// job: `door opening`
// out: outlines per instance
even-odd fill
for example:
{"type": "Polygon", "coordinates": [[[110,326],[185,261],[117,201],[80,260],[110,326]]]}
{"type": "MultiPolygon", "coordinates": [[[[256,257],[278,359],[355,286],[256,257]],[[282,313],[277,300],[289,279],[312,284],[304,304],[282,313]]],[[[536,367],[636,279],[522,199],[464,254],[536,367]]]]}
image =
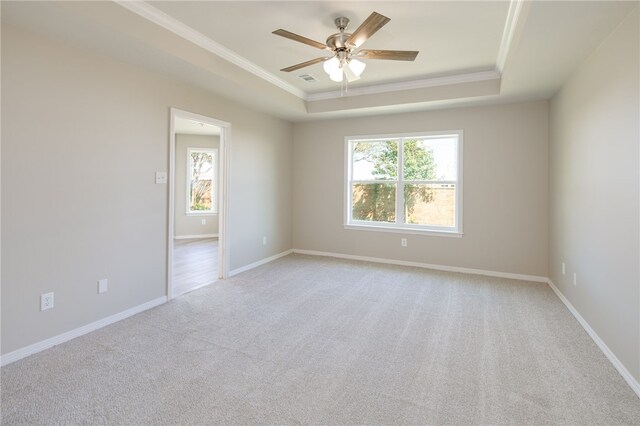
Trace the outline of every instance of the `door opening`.
{"type": "Polygon", "coordinates": [[[228,157],[230,124],[216,119],[172,108],[170,120],[169,207],[167,293],[169,299],[210,284],[220,278],[225,278],[228,273],[227,197],[228,183],[228,157]]]}

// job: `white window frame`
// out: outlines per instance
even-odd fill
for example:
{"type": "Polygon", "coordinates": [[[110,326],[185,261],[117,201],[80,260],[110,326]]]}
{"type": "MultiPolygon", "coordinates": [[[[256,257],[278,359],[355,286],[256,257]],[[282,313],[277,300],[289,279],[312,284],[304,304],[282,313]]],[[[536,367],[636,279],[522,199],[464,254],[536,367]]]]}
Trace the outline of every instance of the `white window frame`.
{"type": "Polygon", "coordinates": [[[217,209],[218,205],[217,201],[218,171],[218,149],[212,148],[188,147],[187,152],[186,186],[186,216],[209,216],[217,214],[217,209]],[[192,160],[191,152],[202,152],[211,153],[212,157],[212,176],[213,176],[211,200],[212,206],[211,210],[190,210],[191,200],[191,188],[190,184],[191,180],[192,160]]]}
{"type": "Polygon", "coordinates": [[[351,136],[345,137],[345,164],[344,225],[345,229],[378,231],[387,232],[441,236],[462,237],[463,233],[462,223],[463,209],[463,130],[458,130],[448,131],[425,132],[398,134],[351,136]],[[404,140],[409,139],[422,138],[436,139],[449,136],[457,136],[457,181],[411,181],[412,183],[429,184],[456,184],[454,227],[449,227],[426,225],[408,224],[404,223],[404,210],[403,151],[404,140]],[[354,183],[365,182],[352,179],[353,166],[352,147],[354,143],[360,142],[388,140],[398,140],[398,175],[396,180],[384,181],[369,180],[365,183],[387,183],[392,182],[397,184],[396,193],[396,223],[362,221],[352,220],[352,188],[354,183]]]}

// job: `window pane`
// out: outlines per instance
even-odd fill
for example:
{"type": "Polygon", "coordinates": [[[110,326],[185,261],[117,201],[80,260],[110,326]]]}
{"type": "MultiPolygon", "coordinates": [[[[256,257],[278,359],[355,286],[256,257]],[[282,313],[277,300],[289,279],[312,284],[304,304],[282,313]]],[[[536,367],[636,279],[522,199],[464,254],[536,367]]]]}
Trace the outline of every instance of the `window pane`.
{"type": "Polygon", "coordinates": [[[416,139],[408,139],[404,141],[404,179],[407,180],[456,181],[457,157],[457,137],[452,137],[416,139]]]}
{"type": "Polygon", "coordinates": [[[204,151],[191,151],[190,166],[190,211],[211,211],[212,209],[213,169],[213,153],[204,151]]]}
{"type": "Polygon", "coordinates": [[[207,179],[211,180],[213,177],[213,154],[209,152],[203,151],[191,151],[192,171],[192,178],[196,179],[207,179]]]}
{"type": "Polygon", "coordinates": [[[407,224],[413,224],[450,227],[455,226],[455,196],[456,190],[454,184],[405,184],[405,218],[407,224]]]}
{"type": "Polygon", "coordinates": [[[212,208],[212,202],[211,198],[212,192],[212,180],[200,180],[198,181],[192,182],[191,199],[191,204],[190,209],[193,211],[210,211],[212,208]]]}
{"type": "Polygon", "coordinates": [[[377,183],[375,184],[354,184],[352,187],[352,219],[360,221],[387,222],[395,222],[396,218],[395,208],[396,198],[396,184],[383,184],[377,183]]]}
{"type": "Polygon", "coordinates": [[[392,180],[396,179],[398,175],[398,142],[394,140],[389,141],[357,142],[352,145],[352,157],[353,159],[352,180],[392,180]]]}

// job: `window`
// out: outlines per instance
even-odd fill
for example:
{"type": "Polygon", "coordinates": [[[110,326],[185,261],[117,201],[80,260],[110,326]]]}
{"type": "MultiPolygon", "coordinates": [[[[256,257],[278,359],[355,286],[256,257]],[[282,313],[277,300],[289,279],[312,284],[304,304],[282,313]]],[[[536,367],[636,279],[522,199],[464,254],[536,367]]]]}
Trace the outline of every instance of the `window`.
{"type": "Polygon", "coordinates": [[[382,137],[346,137],[347,167],[345,228],[361,228],[423,233],[434,232],[460,236],[462,232],[461,220],[462,216],[462,131],[428,133],[382,137]]]}
{"type": "Polygon", "coordinates": [[[217,149],[197,148],[188,148],[187,157],[188,162],[187,169],[187,214],[212,214],[217,212],[216,198],[217,176],[217,149]]]}

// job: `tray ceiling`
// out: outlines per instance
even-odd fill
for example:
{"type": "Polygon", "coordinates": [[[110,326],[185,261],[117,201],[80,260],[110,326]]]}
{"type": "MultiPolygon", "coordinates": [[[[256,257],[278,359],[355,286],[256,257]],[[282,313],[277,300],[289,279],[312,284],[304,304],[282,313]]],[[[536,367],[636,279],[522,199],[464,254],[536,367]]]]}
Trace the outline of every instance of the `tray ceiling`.
{"type": "Polygon", "coordinates": [[[282,28],[324,43],[328,36],[337,32],[333,20],[340,15],[352,20],[347,30],[354,30],[373,10],[388,17],[392,20],[362,46],[368,49],[420,50],[415,62],[369,60],[361,80],[348,85],[353,88],[384,83],[418,80],[436,76],[491,70],[495,67],[510,3],[505,2],[285,2],[189,2],[187,7],[184,2],[154,1],[149,4],[185,24],[301,90],[310,93],[336,90],[339,84],[332,82],[322,69],[321,63],[290,73],[280,72],[281,68],[326,55],[323,51],[273,35],[272,30],[282,28]],[[312,74],[319,81],[310,83],[298,78],[303,74],[312,74]]]}
{"type": "Polygon", "coordinates": [[[266,1],[258,2],[236,1],[120,1],[106,2],[46,1],[42,2],[2,1],[2,24],[24,28],[39,34],[175,78],[256,109],[293,121],[402,112],[549,98],[558,90],[569,75],[638,3],[634,1],[511,1],[420,1],[396,2],[266,1]],[[368,49],[420,50],[416,62],[369,61],[360,81],[349,84],[347,93],[342,92],[340,83],[331,82],[318,64],[290,74],[279,72],[281,68],[321,56],[323,51],[270,34],[274,29],[282,28],[322,42],[336,30],[332,21],[340,15],[351,19],[350,29],[355,29],[373,10],[387,16],[392,20],[362,46],[368,49]],[[319,81],[309,84],[297,76],[303,73],[312,74],[319,81]]]}

